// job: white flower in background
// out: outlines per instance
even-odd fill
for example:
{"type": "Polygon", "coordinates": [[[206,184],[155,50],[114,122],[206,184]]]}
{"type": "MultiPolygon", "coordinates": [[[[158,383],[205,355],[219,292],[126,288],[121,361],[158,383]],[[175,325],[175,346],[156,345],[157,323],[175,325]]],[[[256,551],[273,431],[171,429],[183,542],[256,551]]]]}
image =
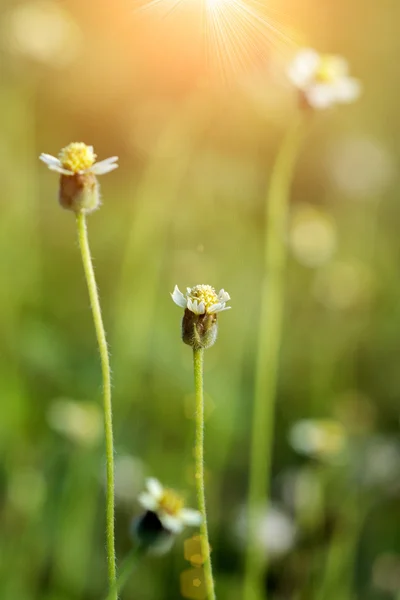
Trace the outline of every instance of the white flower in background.
{"type": "Polygon", "coordinates": [[[97,403],[88,401],[80,402],[64,398],[58,398],[50,406],[47,414],[47,418],[49,425],[53,430],[69,439],[70,441],[84,445],[93,446],[99,442],[102,436],[103,428],[103,419],[101,410],[97,403]]]}
{"type": "MultiPolygon", "coordinates": [[[[259,509],[253,516],[257,530],[257,539],[260,545],[270,559],[275,558],[279,558],[288,553],[295,544],[297,532],[296,526],[290,515],[277,504],[270,503],[265,509],[259,509]]],[[[247,543],[248,527],[248,516],[246,508],[244,506],[239,512],[235,527],[236,533],[242,543],[247,543]]]]}
{"type": "Polygon", "coordinates": [[[114,156],[96,163],[97,154],[95,154],[92,146],[88,146],[82,142],[73,142],[61,150],[58,158],[48,154],[42,153],[39,158],[47,165],[49,169],[57,172],[63,175],[72,176],[79,174],[91,173],[95,175],[100,175],[105,174],[119,167],[116,163],[118,157],[114,156]]]}
{"type": "Polygon", "coordinates": [[[348,75],[348,63],[344,58],[334,55],[322,55],[312,49],[303,49],[298,52],[288,69],[288,76],[290,80],[303,94],[308,104],[315,109],[325,109],[337,104],[354,102],[361,95],[361,86],[358,80],[348,75]]]}
{"type": "Polygon", "coordinates": [[[213,314],[231,309],[226,304],[230,299],[230,295],[223,289],[217,294],[214,288],[208,285],[197,285],[192,288],[187,288],[186,297],[176,285],[171,296],[174,302],[182,308],[187,309],[196,315],[213,314]]]}
{"type": "Polygon", "coordinates": [[[68,66],[78,58],[82,46],[83,38],[82,32],[70,13],[63,8],[62,3],[45,0],[30,1],[18,3],[5,14],[1,22],[1,38],[3,47],[18,55],[22,55],[46,65],[57,68],[63,68],[68,66]]]}
{"type": "Polygon", "coordinates": [[[168,531],[175,534],[179,533],[183,530],[185,526],[199,526],[202,521],[201,514],[196,510],[185,508],[183,498],[174,491],[168,488],[164,488],[158,480],[150,477],[146,482],[147,490],[139,495],[138,499],[143,508],[151,512],[156,514],[163,527],[168,531]]]}
{"type": "Polygon", "coordinates": [[[344,428],[338,421],[326,419],[327,420],[321,420],[303,419],[294,424],[289,433],[289,441],[294,450],[302,454],[316,457],[322,459],[335,459],[346,448],[347,437],[344,428]]]}

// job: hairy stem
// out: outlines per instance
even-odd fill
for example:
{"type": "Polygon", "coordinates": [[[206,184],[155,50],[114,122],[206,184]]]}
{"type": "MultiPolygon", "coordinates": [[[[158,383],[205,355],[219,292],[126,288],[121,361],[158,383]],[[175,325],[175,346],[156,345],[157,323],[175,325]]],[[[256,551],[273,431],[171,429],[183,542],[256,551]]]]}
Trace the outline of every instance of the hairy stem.
{"type": "Polygon", "coordinates": [[[114,531],[114,459],[111,398],[111,379],[109,357],[105,331],[102,318],[99,298],[92,261],[89,246],[85,216],[83,212],[77,212],[76,219],[79,243],[88,290],[101,361],[103,388],[105,437],[106,459],[107,490],[106,499],[106,527],[107,549],[108,575],[110,594],[110,600],[117,600],[118,594],[115,587],[116,579],[116,565],[114,531]]]}
{"type": "Polygon", "coordinates": [[[216,600],[212,570],[207,522],[205,495],[204,476],[204,406],[203,383],[203,367],[204,349],[193,349],[193,355],[194,372],[196,407],[196,424],[195,447],[195,475],[198,505],[199,510],[202,516],[202,523],[200,527],[202,555],[204,561],[203,565],[207,595],[207,600],[216,600]]]}

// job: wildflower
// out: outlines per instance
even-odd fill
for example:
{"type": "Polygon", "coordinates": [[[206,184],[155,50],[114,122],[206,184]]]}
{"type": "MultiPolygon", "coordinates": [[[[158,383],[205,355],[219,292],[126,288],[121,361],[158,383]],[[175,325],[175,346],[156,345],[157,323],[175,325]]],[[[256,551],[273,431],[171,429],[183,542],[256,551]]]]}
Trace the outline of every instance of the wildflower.
{"type": "Polygon", "coordinates": [[[334,55],[322,55],[312,49],[304,49],[299,51],[288,69],[288,76],[291,81],[300,91],[307,104],[314,109],[325,109],[337,104],[354,102],[360,96],[361,86],[358,80],[348,75],[348,63],[344,58],[334,55]]]}
{"type": "Polygon", "coordinates": [[[185,343],[191,346],[195,349],[208,348],[214,344],[217,336],[217,313],[231,309],[226,304],[230,299],[230,295],[223,289],[217,294],[214,288],[208,285],[197,285],[192,288],[187,288],[186,297],[176,285],[171,296],[175,304],[185,309],[182,325],[182,338],[185,343]]]}
{"type": "Polygon", "coordinates": [[[157,479],[149,478],[146,483],[147,490],[141,494],[138,499],[140,503],[146,510],[156,514],[160,521],[164,529],[174,534],[180,533],[186,526],[196,526],[200,525],[202,519],[200,513],[196,510],[185,508],[183,498],[173,490],[163,487],[157,479]]]}
{"type": "Polygon", "coordinates": [[[102,434],[103,422],[101,411],[97,403],[88,401],[78,402],[65,398],[58,398],[50,405],[47,416],[48,423],[53,430],[64,436],[71,441],[80,445],[95,446],[100,440],[102,434]]]}
{"type": "MultiPolygon", "coordinates": [[[[270,502],[269,505],[260,505],[250,518],[253,525],[257,533],[257,542],[261,550],[272,559],[281,557],[289,552],[295,544],[297,533],[297,529],[293,520],[287,512],[279,505],[270,502]]],[[[248,521],[249,517],[244,506],[239,509],[235,523],[234,530],[239,542],[244,545],[248,543],[248,521]]]]}
{"type": "Polygon", "coordinates": [[[131,532],[133,537],[141,549],[150,551],[154,554],[162,554],[168,551],[171,547],[177,534],[181,532],[185,526],[195,526],[200,525],[202,518],[199,512],[185,507],[183,498],[172,490],[162,486],[158,480],[151,478],[146,481],[147,490],[138,496],[139,502],[147,512],[132,521],[131,532]]]}
{"type": "Polygon", "coordinates": [[[289,440],[293,448],[299,453],[327,460],[335,459],[345,450],[347,442],[347,438],[345,430],[339,422],[330,419],[320,420],[305,419],[297,422],[291,429],[289,435],[289,440]]]}
{"type": "Polygon", "coordinates": [[[99,186],[96,176],[110,172],[119,166],[115,163],[119,158],[115,156],[96,163],[96,155],[92,147],[80,142],[73,142],[61,150],[58,158],[44,153],[40,154],[40,159],[47,165],[50,170],[58,172],[61,176],[60,180],[59,201],[62,207],[68,210],[87,213],[92,211],[99,207],[100,203],[99,186]]]}

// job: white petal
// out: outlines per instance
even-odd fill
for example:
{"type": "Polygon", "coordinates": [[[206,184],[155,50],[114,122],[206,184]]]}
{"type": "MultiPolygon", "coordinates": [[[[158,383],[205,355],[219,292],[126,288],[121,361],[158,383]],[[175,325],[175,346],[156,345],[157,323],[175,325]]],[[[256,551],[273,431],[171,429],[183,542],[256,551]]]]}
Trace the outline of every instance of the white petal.
{"type": "Polygon", "coordinates": [[[177,285],[176,285],[172,294],[171,295],[172,298],[175,303],[176,304],[182,308],[186,308],[187,306],[187,301],[185,297],[180,291],[177,285]]]}
{"type": "Polygon", "coordinates": [[[109,158],[104,160],[96,163],[89,169],[91,172],[97,175],[101,175],[109,172],[118,168],[118,164],[115,164],[118,159],[118,157],[111,157],[109,158]]]}
{"type": "Polygon", "coordinates": [[[200,315],[205,313],[205,306],[204,302],[198,303],[198,300],[192,301],[189,297],[187,301],[187,306],[191,312],[195,314],[200,315]]]}
{"type": "Polygon", "coordinates": [[[221,289],[218,295],[218,299],[222,302],[226,302],[230,300],[231,298],[228,292],[227,292],[223,289],[221,289]]]}
{"type": "Polygon", "coordinates": [[[185,508],[181,510],[180,515],[182,521],[185,525],[192,526],[199,526],[202,522],[202,516],[200,512],[196,510],[185,508]]]}
{"type": "Polygon", "coordinates": [[[226,303],[218,303],[211,305],[207,310],[208,314],[212,314],[218,312],[220,312],[223,308],[225,304],[226,303]]]}
{"type": "Polygon", "coordinates": [[[149,493],[148,492],[144,492],[138,495],[138,502],[147,510],[154,512],[156,511],[158,507],[158,503],[156,499],[149,493]]]}
{"type": "Polygon", "coordinates": [[[222,312],[228,310],[229,310],[233,307],[227,306],[229,307],[225,306],[222,306],[222,307],[216,310],[213,311],[216,313],[222,312]]]}
{"type": "Polygon", "coordinates": [[[326,109],[330,107],[335,104],[336,100],[335,87],[331,84],[315,84],[306,89],[305,92],[306,98],[310,105],[312,107],[316,109],[326,109]]]}
{"type": "Polygon", "coordinates": [[[357,100],[361,94],[361,83],[357,79],[349,77],[342,77],[335,85],[335,94],[338,102],[345,103],[349,103],[353,102],[357,100]]]}
{"type": "Polygon", "coordinates": [[[49,166],[55,166],[62,167],[61,163],[59,159],[51,155],[44,153],[42,153],[39,157],[39,159],[49,166]]]}
{"type": "Polygon", "coordinates": [[[314,49],[302,49],[295,57],[291,64],[289,65],[287,73],[289,78],[294,85],[302,89],[313,79],[320,63],[321,57],[314,49]]]}
{"type": "Polygon", "coordinates": [[[49,170],[51,170],[57,172],[64,175],[70,176],[74,175],[74,172],[71,171],[60,166],[60,167],[56,165],[50,165],[48,166],[49,170]]]}
{"type": "Polygon", "coordinates": [[[191,292],[191,288],[189,287],[187,287],[187,294],[190,294],[191,292]]]}
{"type": "Polygon", "coordinates": [[[148,492],[152,495],[154,499],[158,501],[161,497],[163,493],[163,487],[159,481],[157,479],[153,478],[148,478],[146,481],[146,485],[148,492]]]}
{"type": "Polygon", "coordinates": [[[159,513],[158,516],[163,527],[169,531],[173,533],[179,533],[184,529],[184,524],[180,518],[176,517],[163,513],[159,513]]]}

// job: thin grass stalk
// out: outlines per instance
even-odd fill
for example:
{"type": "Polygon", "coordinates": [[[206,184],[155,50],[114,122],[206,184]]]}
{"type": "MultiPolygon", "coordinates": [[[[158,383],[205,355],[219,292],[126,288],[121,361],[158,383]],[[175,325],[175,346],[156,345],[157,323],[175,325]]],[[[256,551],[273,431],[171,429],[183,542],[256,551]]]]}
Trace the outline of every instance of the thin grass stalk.
{"type": "Polygon", "coordinates": [[[259,510],[266,508],[269,495],[269,491],[274,425],[275,404],[283,312],[284,288],[286,257],[286,244],[285,239],[288,211],[288,200],[295,163],[303,130],[302,116],[294,122],[284,139],[272,171],[268,193],[266,197],[264,267],[261,294],[261,310],[255,380],[255,388],[251,445],[248,508],[248,529],[249,533],[246,560],[245,583],[244,596],[245,600],[259,600],[265,597],[263,581],[266,569],[265,548],[260,548],[256,519],[259,510]]]}

